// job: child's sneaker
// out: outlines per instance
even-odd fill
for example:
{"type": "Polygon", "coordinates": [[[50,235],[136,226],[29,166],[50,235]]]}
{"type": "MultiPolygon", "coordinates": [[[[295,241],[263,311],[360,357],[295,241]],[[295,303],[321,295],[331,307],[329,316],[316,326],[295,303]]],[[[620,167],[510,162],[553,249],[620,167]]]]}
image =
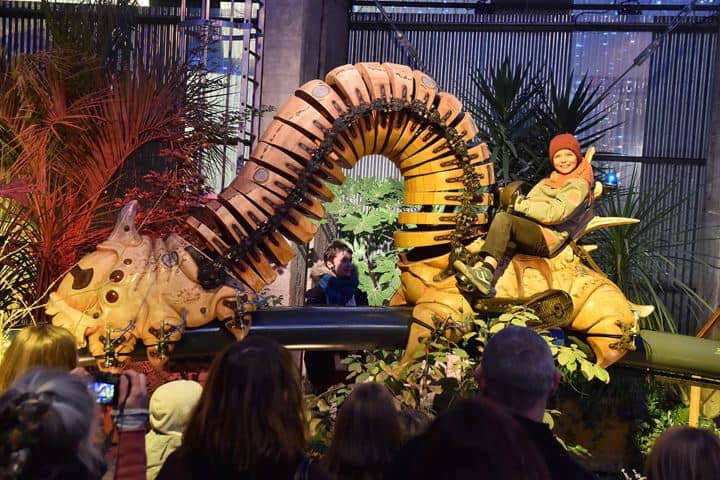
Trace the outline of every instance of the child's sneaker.
{"type": "Polygon", "coordinates": [[[454,268],[465,276],[467,279],[481,294],[486,295],[491,291],[494,274],[487,268],[482,266],[478,267],[469,267],[458,260],[453,263],[454,268]]]}

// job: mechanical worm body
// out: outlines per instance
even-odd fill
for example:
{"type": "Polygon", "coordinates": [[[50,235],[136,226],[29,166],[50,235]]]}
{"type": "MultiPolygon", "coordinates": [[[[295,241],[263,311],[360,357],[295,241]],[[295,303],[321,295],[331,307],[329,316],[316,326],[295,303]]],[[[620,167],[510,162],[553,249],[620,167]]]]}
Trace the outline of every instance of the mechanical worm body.
{"type": "MultiPolygon", "coordinates": [[[[450,256],[468,255],[467,246],[486,232],[495,183],[494,171],[487,145],[476,141],[477,125],[455,96],[439,90],[432,77],[398,64],[361,63],[334,68],[323,81],[315,79],[299,87],[276,114],[232,183],[206,205],[204,214],[186,221],[216,254],[211,263],[203,262],[200,275],[190,253],[192,248],[176,238],[153,246],[147,240],[136,240],[144,258],[155,259],[144,268],[167,274],[166,270],[180,271],[184,268],[164,266],[165,252],[175,252],[181,265],[188,265],[184,274],[190,282],[205,288],[187,286],[189,297],[170,300],[158,294],[156,299],[177,325],[181,309],[187,309],[187,327],[198,325],[212,317],[227,318],[233,313],[222,300],[235,297],[235,291],[221,284],[227,271],[254,292],[276,280],[276,265],[286,265],[296,254],[288,242],[310,242],[318,227],[311,220],[324,218],[322,202],[334,198],[326,183],[342,184],[345,179],[342,168],[351,168],[365,155],[380,154],[389,158],[402,173],[405,183],[404,202],[410,209],[399,214],[400,229],[395,234],[395,245],[411,250],[399,259],[403,283],[392,303],[414,305],[408,355],[416,347],[418,338],[436,326],[437,319],[460,325],[462,316],[474,310],[458,289],[450,256]]],[[[630,345],[617,341],[635,326],[636,311],[612,282],[585,268],[581,280],[575,278],[584,265],[571,251],[564,251],[557,258],[526,262],[518,275],[509,267],[497,285],[498,293],[513,298],[551,288],[564,289],[573,299],[572,321],[565,327],[593,334],[592,346],[601,365],[615,362],[630,345]]],[[[89,321],[98,305],[111,309],[107,295],[114,266],[125,257],[116,250],[105,263],[103,280],[85,288],[99,291],[96,301],[85,300],[68,313],[61,308],[69,301],[66,296],[54,296],[47,311],[56,313],[57,322],[75,327],[75,332],[99,330],[101,322],[89,321]]],[[[151,341],[149,327],[160,328],[158,316],[148,313],[121,316],[116,329],[124,328],[131,318],[139,318],[133,336],[151,341]]],[[[151,290],[156,278],[138,271],[120,281],[127,292],[151,290]]],[[[102,343],[91,335],[90,347],[95,353],[102,343]]],[[[64,279],[59,291],[72,291],[70,279],[64,279]]],[[[99,245],[97,255],[108,255],[112,248],[99,245]]],[[[171,292],[181,291],[169,280],[164,280],[171,292]]],[[[132,299],[140,312],[146,303],[132,299]]],[[[86,256],[78,266],[89,264],[86,256]]],[[[122,349],[133,348],[128,341],[122,349]]]]}

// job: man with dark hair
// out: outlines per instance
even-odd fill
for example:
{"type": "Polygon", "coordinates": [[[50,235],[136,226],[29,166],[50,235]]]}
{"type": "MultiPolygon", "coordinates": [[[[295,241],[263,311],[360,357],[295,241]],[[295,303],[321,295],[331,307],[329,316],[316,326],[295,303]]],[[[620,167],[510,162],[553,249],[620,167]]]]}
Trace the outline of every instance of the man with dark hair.
{"type": "Polygon", "coordinates": [[[595,479],[594,475],[574,460],[554,436],[549,427],[542,422],[548,398],[557,390],[561,376],[555,365],[551,351],[546,341],[529,328],[513,326],[509,326],[492,336],[484,351],[481,365],[476,372],[476,376],[481,394],[502,405],[506,406],[534,443],[545,460],[553,480],[574,480],[595,479]]]}

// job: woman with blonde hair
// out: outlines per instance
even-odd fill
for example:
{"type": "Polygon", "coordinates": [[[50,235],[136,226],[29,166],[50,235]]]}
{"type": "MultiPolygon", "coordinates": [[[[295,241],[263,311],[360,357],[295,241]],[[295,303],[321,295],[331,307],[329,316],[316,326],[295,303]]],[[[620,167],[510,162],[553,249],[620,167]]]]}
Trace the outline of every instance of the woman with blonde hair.
{"type": "Polygon", "coordinates": [[[26,326],[16,335],[2,358],[0,365],[0,394],[9,388],[15,379],[21,377],[24,373],[33,368],[53,368],[69,371],[77,367],[77,349],[74,336],[69,330],[49,324],[26,326]]]}
{"type": "Polygon", "coordinates": [[[660,435],[652,448],[645,465],[645,474],[648,480],[710,480],[720,478],[720,437],[709,430],[690,427],[675,427],[667,430],[660,435]]]}

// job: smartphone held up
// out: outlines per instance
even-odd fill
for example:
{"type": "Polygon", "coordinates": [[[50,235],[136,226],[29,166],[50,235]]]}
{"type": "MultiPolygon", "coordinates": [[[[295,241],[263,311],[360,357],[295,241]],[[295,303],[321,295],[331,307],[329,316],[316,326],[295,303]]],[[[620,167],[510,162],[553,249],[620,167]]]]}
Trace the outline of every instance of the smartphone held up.
{"type": "Polygon", "coordinates": [[[119,390],[119,386],[120,376],[103,372],[93,372],[92,376],[93,378],[89,385],[90,392],[94,396],[96,403],[103,405],[117,405],[119,390]]]}

